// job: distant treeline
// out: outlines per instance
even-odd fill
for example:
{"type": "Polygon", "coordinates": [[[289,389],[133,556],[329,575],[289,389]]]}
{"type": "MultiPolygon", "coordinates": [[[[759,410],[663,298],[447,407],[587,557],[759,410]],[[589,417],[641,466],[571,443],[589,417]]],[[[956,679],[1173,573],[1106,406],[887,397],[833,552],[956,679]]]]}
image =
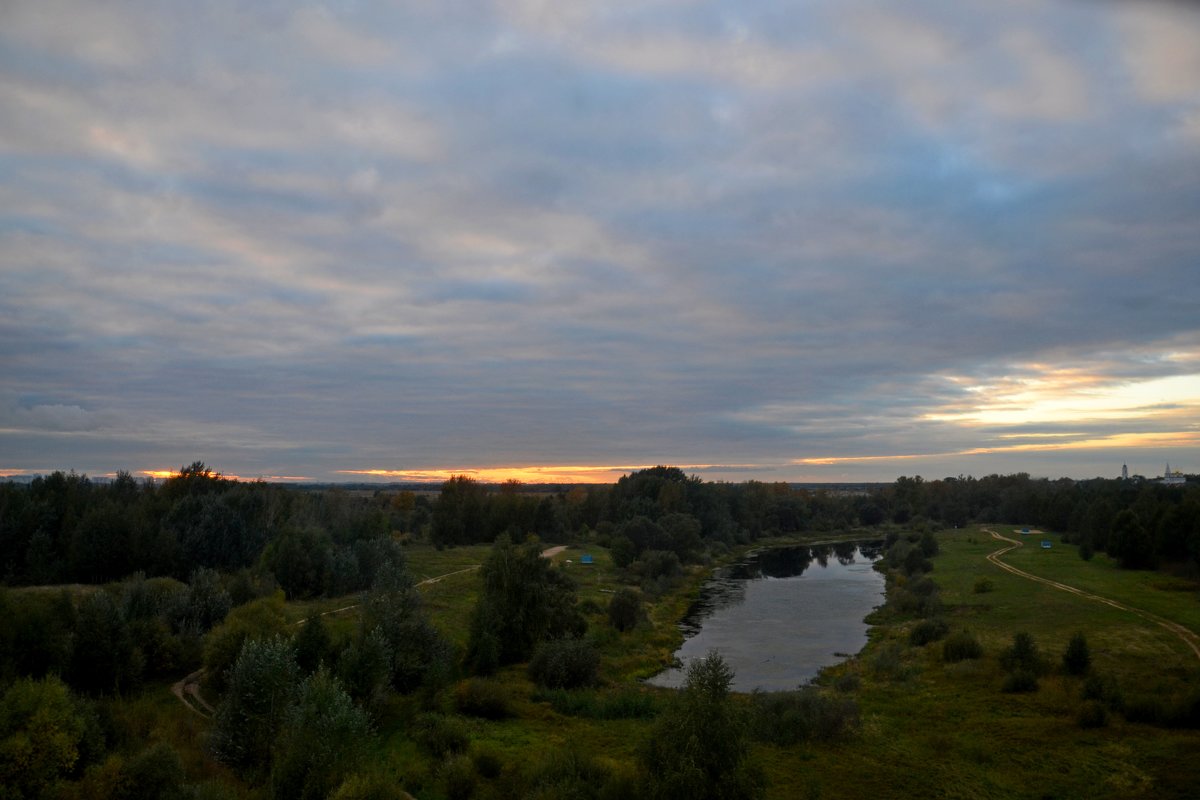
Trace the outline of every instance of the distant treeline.
{"type": "Polygon", "coordinates": [[[643,559],[695,561],[712,551],[774,535],[838,530],[892,524],[916,528],[984,522],[1037,526],[1063,533],[1088,553],[1105,550],[1129,567],[1151,567],[1161,562],[1200,562],[1200,484],[1169,486],[1139,480],[1045,480],[1023,474],[931,480],[903,477],[890,485],[854,493],[813,490],[782,483],[714,483],[662,466],[633,472],[612,485],[582,485],[555,492],[533,492],[516,481],[491,487],[462,476],[445,481],[436,497],[405,491],[350,492],[337,489],[314,491],[264,483],[227,480],[197,462],[163,483],[139,482],[125,472],[102,484],[80,475],[57,472],[26,484],[0,483],[0,577],[6,585],[97,583],[121,579],[137,572],[186,580],[199,568],[272,576],[290,597],[349,593],[369,586],[379,563],[377,541],[384,539],[424,540],[439,546],[491,542],[504,533],[516,542],[531,534],[547,541],[590,540],[610,547],[621,566],[643,559]]]}

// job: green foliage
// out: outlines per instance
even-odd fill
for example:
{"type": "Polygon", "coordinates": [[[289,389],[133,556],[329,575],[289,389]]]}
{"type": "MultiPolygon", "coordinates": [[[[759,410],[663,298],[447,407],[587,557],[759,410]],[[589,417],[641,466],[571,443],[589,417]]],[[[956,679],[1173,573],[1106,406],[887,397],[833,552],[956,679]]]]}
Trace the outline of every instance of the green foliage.
{"type": "Polygon", "coordinates": [[[449,646],[429,621],[422,607],[422,601],[413,583],[411,576],[401,563],[389,563],[380,570],[370,590],[364,599],[360,631],[377,631],[386,643],[390,658],[390,684],[398,691],[404,693],[413,691],[434,675],[443,674],[446,670],[445,665],[451,658],[449,646]]]}
{"type": "Polygon", "coordinates": [[[763,794],[764,782],[762,775],[750,762],[745,714],[728,696],[734,674],[718,653],[714,652],[689,665],[686,683],[673,702],[660,716],[640,753],[645,777],[645,795],[652,800],[682,798],[697,800],[736,800],[759,797],[763,794]]]}
{"type": "Polygon", "coordinates": [[[268,763],[272,747],[298,689],[300,673],[291,641],[280,636],[269,639],[256,639],[246,641],[230,672],[227,691],[218,706],[210,736],[213,753],[224,763],[244,769],[260,768],[268,763]]]}
{"type": "Polygon", "coordinates": [[[942,654],[943,660],[947,663],[954,663],[966,660],[979,659],[983,654],[982,646],[971,632],[964,629],[951,634],[943,641],[942,654]]]}
{"type": "Polygon", "coordinates": [[[271,596],[254,601],[231,611],[223,623],[214,628],[205,638],[203,658],[208,682],[220,691],[225,686],[228,675],[246,642],[287,633],[287,623],[283,612],[284,600],[282,592],[277,592],[271,596]]]}
{"type": "Polygon", "coordinates": [[[0,797],[31,800],[45,796],[56,783],[70,774],[80,760],[80,750],[87,728],[67,687],[56,677],[39,680],[21,679],[7,688],[0,702],[0,797]]]}
{"type": "Polygon", "coordinates": [[[1018,668],[1009,673],[1006,677],[1002,685],[1002,691],[1008,693],[1016,693],[1035,692],[1038,688],[1038,674],[1028,669],[1018,668]]]}
{"type": "Polygon", "coordinates": [[[1076,632],[1071,638],[1063,655],[1063,667],[1068,674],[1079,676],[1087,673],[1091,665],[1091,659],[1090,650],[1086,638],[1082,632],[1076,632]]]}
{"type": "Polygon", "coordinates": [[[330,796],[330,800],[405,800],[410,797],[393,780],[377,774],[355,774],[346,779],[338,789],[330,796]]]}
{"type": "Polygon", "coordinates": [[[923,620],[916,625],[910,633],[909,638],[910,645],[921,646],[943,639],[949,631],[949,627],[945,620],[940,618],[923,620]]]}
{"type": "Polygon", "coordinates": [[[531,679],[540,686],[548,688],[561,688],[568,689],[589,686],[595,683],[600,658],[593,644],[585,639],[571,637],[542,642],[537,647],[529,664],[528,670],[531,679]]]}
{"type": "Polygon", "coordinates": [[[973,592],[977,594],[982,594],[992,592],[994,589],[994,584],[992,580],[985,576],[980,576],[975,581],[973,588],[973,592]]]}
{"type": "Polygon", "coordinates": [[[575,584],[566,574],[541,557],[539,544],[534,540],[518,546],[502,535],[480,570],[482,589],[473,618],[467,656],[467,664],[478,673],[487,673],[497,665],[523,661],[529,657],[537,643],[544,640],[582,634],[586,628],[586,623],[575,607],[575,584]]]}
{"type": "Polygon", "coordinates": [[[659,704],[652,693],[636,689],[627,689],[609,693],[584,690],[550,689],[538,689],[530,698],[536,702],[548,702],[556,712],[568,716],[607,720],[624,719],[646,719],[655,716],[659,709],[659,704]]]}
{"type": "Polygon", "coordinates": [[[435,759],[441,760],[451,755],[465,753],[470,743],[468,730],[460,719],[437,714],[422,714],[416,718],[410,732],[414,740],[422,750],[435,759]]]}
{"type": "Polygon", "coordinates": [[[454,696],[455,706],[460,713],[481,718],[496,720],[507,718],[513,713],[508,695],[503,685],[497,681],[484,678],[472,678],[461,682],[456,686],[454,696]]]}
{"type": "Polygon", "coordinates": [[[618,788],[614,783],[613,769],[575,746],[568,746],[552,752],[535,766],[529,781],[529,787],[524,796],[530,800],[598,800],[612,796],[612,792],[618,788]]]}
{"type": "Polygon", "coordinates": [[[328,658],[331,652],[332,644],[329,633],[320,614],[313,612],[300,628],[294,638],[297,662],[303,674],[310,674],[316,671],[328,658]]]}
{"type": "Polygon", "coordinates": [[[468,800],[475,792],[477,781],[474,765],[471,759],[464,755],[454,755],[445,760],[439,772],[447,800],[468,800]]]}
{"type": "Polygon", "coordinates": [[[72,686],[83,691],[97,693],[116,693],[136,685],[141,680],[144,664],[140,656],[136,659],[132,638],[116,602],[107,591],[95,591],[85,594],[79,602],[71,660],[68,672],[69,680],[72,686]]]}
{"type": "Polygon", "coordinates": [[[808,741],[828,741],[844,737],[858,729],[860,718],[858,706],[852,699],[824,694],[817,687],[804,687],[791,692],[754,693],[751,699],[750,729],[754,739],[785,747],[808,741]]]}
{"type": "Polygon", "coordinates": [[[1045,665],[1042,659],[1038,648],[1031,635],[1027,632],[1022,631],[1014,634],[1012,645],[1000,654],[1001,665],[1009,672],[1024,672],[1037,676],[1045,673],[1045,665]]]}
{"type": "Polygon", "coordinates": [[[1091,729],[1105,727],[1108,723],[1108,710],[1104,704],[1096,700],[1087,700],[1081,706],[1076,718],[1080,728],[1091,729]]]}
{"type": "Polygon", "coordinates": [[[323,800],[364,760],[370,727],[366,713],[356,706],[337,680],[326,670],[320,669],[301,682],[294,702],[286,712],[278,741],[274,749],[274,761],[270,779],[272,794],[280,800],[323,800]]]}
{"type": "Polygon", "coordinates": [[[120,780],[111,796],[113,800],[191,800],[194,795],[186,781],[183,765],[179,755],[169,744],[162,742],[152,745],[126,761],[120,772],[120,780]]]}
{"type": "Polygon", "coordinates": [[[337,673],[351,697],[368,709],[379,709],[390,687],[393,661],[391,647],[381,628],[374,628],[365,633],[360,629],[357,639],[347,648],[341,652],[337,662],[337,673]]]}

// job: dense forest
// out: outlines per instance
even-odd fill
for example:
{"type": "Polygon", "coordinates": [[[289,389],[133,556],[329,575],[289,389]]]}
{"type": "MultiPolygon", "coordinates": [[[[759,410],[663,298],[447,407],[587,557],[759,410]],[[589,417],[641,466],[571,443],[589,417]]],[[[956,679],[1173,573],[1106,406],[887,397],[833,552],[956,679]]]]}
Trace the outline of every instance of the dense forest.
{"type": "Polygon", "coordinates": [[[648,553],[671,553],[683,562],[695,561],[708,551],[776,535],[895,524],[919,528],[932,525],[957,526],[979,521],[1039,526],[1062,533],[1089,551],[1106,551],[1131,568],[1153,567],[1161,563],[1200,562],[1200,482],[1170,487],[1148,480],[1045,480],[1022,474],[928,480],[904,477],[877,491],[835,493],[797,489],[785,483],[711,483],[669,466],[632,472],[613,485],[574,486],[557,492],[531,492],[515,481],[492,487],[462,476],[445,481],[436,496],[384,489],[366,492],[312,491],[264,483],[227,480],[196,462],[165,482],[139,482],[124,472],[108,483],[59,472],[25,484],[0,483],[0,577],[6,585],[101,583],[140,573],[186,580],[199,568],[239,574],[242,583],[265,577],[277,581],[289,598],[348,593],[368,587],[378,562],[378,540],[425,540],[440,546],[491,542],[504,533],[517,542],[532,534],[547,542],[592,537],[614,549],[623,566],[648,553]]]}
{"type": "MultiPolygon", "coordinates": [[[[641,600],[668,590],[690,564],[705,563],[733,547],[776,535],[881,527],[924,533],[919,546],[903,545],[913,572],[927,571],[933,529],[981,521],[1044,527],[1079,544],[1082,557],[1104,550],[1129,569],[1167,568],[1193,573],[1200,567],[1200,482],[1172,487],[1144,480],[1053,481],[1017,475],[931,480],[903,477],[879,490],[836,493],[762,482],[708,483],[668,466],[637,471],[608,486],[578,486],[535,492],[514,481],[494,487],[456,476],[437,492],[316,490],[228,480],[197,462],[164,482],[140,482],[123,472],[109,482],[58,472],[26,484],[0,483],[0,577],[0,657],[0,798],[63,797],[225,797],[220,787],[182,789],[185,774],[178,754],[161,744],[130,752],[128,727],[117,723],[104,699],[127,696],[141,685],[204,669],[206,689],[217,698],[208,750],[247,782],[277,797],[386,797],[380,787],[341,785],[363,759],[370,732],[396,696],[434,698],[461,675],[487,676],[508,665],[529,663],[530,677],[549,691],[592,683],[598,659],[571,579],[540,556],[540,542],[589,542],[606,548],[628,584],[602,613],[617,632],[637,625],[641,600]],[[492,542],[465,647],[456,647],[428,621],[405,560],[406,544],[447,548],[492,542]],[[285,622],[285,601],[361,593],[355,630],[333,637],[318,616],[298,628],[285,622]]],[[[411,723],[414,739],[442,759],[465,738],[451,719],[427,712],[411,723]]],[[[487,684],[472,684],[454,701],[464,713],[490,713],[487,684]]],[[[650,771],[640,792],[657,797],[650,771]]]]}

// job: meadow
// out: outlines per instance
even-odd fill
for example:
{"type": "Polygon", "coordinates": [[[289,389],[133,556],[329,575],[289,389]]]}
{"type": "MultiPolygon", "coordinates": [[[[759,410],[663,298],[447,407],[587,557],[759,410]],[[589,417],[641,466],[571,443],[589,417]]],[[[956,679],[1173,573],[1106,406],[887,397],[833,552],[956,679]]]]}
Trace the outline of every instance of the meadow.
{"type": "MultiPolygon", "coordinates": [[[[969,630],[982,647],[982,658],[946,663],[940,641],[911,645],[910,636],[923,619],[887,604],[871,615],[870,642],[861,652],[822,673],[816,682],[827,695],[854,701],[861,722],[851,733],[784,746],[755,741],[750,754],[767,776],[767,798],[1150,798],[1193,797],[1200,782],[1200,731],[1129,720],[1113,707],[1098,727],[1081,726],[1087,677],[1067,675],[1059,664],[1071,635],[1082,631],[1090,648],[1093,674],[1120,688],[1127,704],[1194,697],[1200,681],[1200,662],[1180,638],[1141,616],[1013,575],[991,564],[986,556],[1003,546],[988,530],[1021,540],[1010,528],[992,525],[940,531],[931,576],[938,586],[939,611],[951,631],[969,630]],[[1033,692],[1002,692],[1006,675],[1000,656],[1019,630],[1032,636],[1048,668],[1033,692]]],[[[385,775],[420,800],[454,797],[501,798],[527,796],[531,776],[600,770],[609,784],[636,775],[638,754],[672,693],[639,683],[667,663],[681,639],[676,626],[709,571],[693,567],[672,590],[646,600],[644,621],[624,634],[609,626],[604,609],[621,584],[621,573],[604,547],[569,547],[553,559],[574,577],[601,663],[597,687],[570,691],[538,689],[522,664],[504,668],[491,678],[455,678],[436,692],[391,696],[379,713],[370,758],[374,774],[385,775]],[[579,563],[586,551],[594,563],[579,563]]],[[[1055,535],[1034,535],[1004,559],[1017,567],[1148,611],[1193,629],[1200,628],[1200,585],[1154,572],[1121,570],[1103,554],[1085,562],[1055,535]],[[1054,543],[1048,551],[1036,546],[1043,537],[1054,543]]],[[[110,706],[117,719],[140,740],[165,740],[176,748],[191,779],[221,786],[225,796],[259,796],[205,752],[206,719],[179,703],[165,686],[151,686],[110,706]]],[[[433,622],[457,648],[463,648],[479,587],[477,566],[488,556],[489,546],[435,547],[416,545],[407,548],[408,564],[433,622]]],[[[286,616],[293,624],[321,612],[333,638],[350,637],[357,623],[356,595],[286,605],[286,616]]],[[[914,581],[898,572],[890,578],[892,596],[914,581]]],[[[547,788],[538,797],[559,796],[547,788]]]]}

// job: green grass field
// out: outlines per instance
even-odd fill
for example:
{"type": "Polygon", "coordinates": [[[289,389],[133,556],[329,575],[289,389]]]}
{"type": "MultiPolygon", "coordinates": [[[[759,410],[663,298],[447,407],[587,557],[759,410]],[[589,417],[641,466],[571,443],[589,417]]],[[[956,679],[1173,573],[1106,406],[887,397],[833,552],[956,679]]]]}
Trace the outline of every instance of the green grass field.
{"type": "MultiPolygon", "coordinates": [[[[1095,670],[1111,676],[1130,694],[1174,696],[1200,684],[1200,660],[1175,636],[1144,618],[1013,575],[986,561],[986,556],[1003,546],[979,526],[937,534],[941,548],[931,575],[940,586],[945,616],[953,629],[969,628],[985,648],[982,660],[944,664],[939,643],[910,647],[907,636],[917,621],[884,610],[874,615],[869,643],[859,655],[825,672],[819,681],[828,687],[851,673],[858,678],[852,693],[863,714],[860,732],[844,740],[786,747],[755,745],[753,752],[770,779],[769,798],[1174,798],[1195,797],[1200,786],[1200,732],[1132,723],[1113,713],[1106,727],[1085,729],[1078,725],[1083,680],[1052,671],[1033,694],[1008,694],[1000,690],[1005,675],[997,658],[1017,630],[1031,633],[1046,660],[1057,666],[1069,638],[1078,630],[1088,637],[1095,670]],[[980,578],[990,581],[991,591],[974,591],[980,578]]],[[[507,699],[511,717],[497,721],[457,716],[470,736],[470,753],[492,755],[503,767],[498,776],[479,779],[475,798],[513,797],[516,775],[569,750],[589,754],[617,773],[633,771],[639,746],[650,733],[652,719],[600,719],[577,712],[565,715],[543,700],[519,664],[491,679],[507,699]]],[[[620,582],[607,550],[572,547],[554,557],[577,580],[593,637],[602,654],[601,685],[573,696],[582,708],[594,708],[644,695],[660,707],[670,691],[643,687],[638,681],[664,666],[681,639],[676,626],[708,573],[698,567],[672,592],[647,605],[647,622],[622,635],[608,627],[603,610],[620,582]],[[583,552],[593,555],[593,565],[580,564],[583,552]]],[[[1199,587],[1158,573],[1121,571],[1104,555],[1087,562],[1055,536],[1034,535],[1005,559],[1014,566],[1200,629],[1199,587]],[[1050,551],[1036,546],[1042,537],[1054,541],[1050,551]]],[[[460,648],[466,645],[468,623],[478,592],[478,571],[468,569],[486,559],[488,547],[435,549],[416,545],[407,553],[416,580],[449,575],[419,588],[434,623],[460,648]]],[[[456,685],[436,698],[395,698],[381,719],[373,763],[422,800],[444,798],[443,779],[409,734],[416,717],[432,709],[452,717],[456,685]]],[[[204,721],[157,687],[124,704],[125,712],[149,738],[166,738],[179,749],[192,776],[227,783],[234,779],[203,753],[204,721]]],[[[342,607],[358,600],[355,596],[289,605],[290,618],[342,607]]],[[[358,617],[353,609],[335,616],[334,627],[347,633],[358,617]]],[[[1018,540],[1009,528],[989,527],[1018,540]]]]}

